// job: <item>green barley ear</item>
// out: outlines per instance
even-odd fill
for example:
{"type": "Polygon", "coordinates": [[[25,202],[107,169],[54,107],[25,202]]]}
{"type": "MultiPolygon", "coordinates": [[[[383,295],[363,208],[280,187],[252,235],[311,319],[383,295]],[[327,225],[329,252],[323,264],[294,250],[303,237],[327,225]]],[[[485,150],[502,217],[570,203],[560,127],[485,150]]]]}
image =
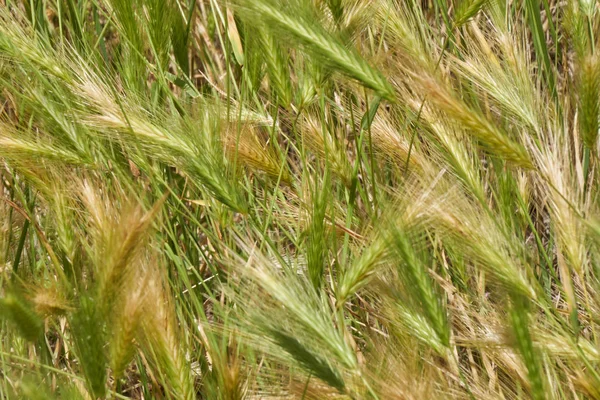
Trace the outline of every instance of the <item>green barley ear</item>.
{"type": "Polygon", "coordinates": [[[61,316],[66,314],[70,308],[68,300],[66,298],[63,288],[57,285],[39,286],[31,286],[29,297],[36,313],[41,316],[45,317],[54,316],[61,316]]]}
{"type": "Polygon", "coordinates": [[[8,293],[4,298],[0,299],[0,317],[12,323],[22,337],[30,341],[35,341],[40,338],[43,331],[43,320],[34,310],[31,304],[14,290],[8,293]]]}
{"type": "Polygon", "coordinates": [[[249,280],[240,282],[236,299],[247,311],[240,322],[253,336],[251,343],[280,360],[291,360],[309,374],[319,371],[324,374],[314,376],[341,390],[344,386],[345,373],[356,374],[358,366],[358,361],[345,332],[333,324],[334,311],[329,297],[317,292],[306,275],[288,265],[282,265],[245,244],[240,243],[249,255],[248,261],[243,261],[238,255],[236,271],[249,280]],[[270,339],[267,344],[263,339],[265,335],[270,339]]]}
{"type": "Polygon", "coordinates": [[[463,25],[478,14],[479,12],[484,6],[488,0],[462,0],[458,2],[454,16],[453,22],[456,27],[463,25]]]}
{"type": "Polygon", "coordinates": [[[276,40],[273,34],[266,29],[261,28],[257,30],[258,41],[257,46],[261,51],[262,56],[266,65],[266,69],[269,79],[269,83],[272,89],[277,96],[280,103],[283,107],[289,107],[292,100],[291,76],[288,64],[289,58],[276,40]]]}
{"type": "Polygon", "coordinates": [[[342,304],[350,297],[367,284],[370,280],[378,267],[386,262],[391,252],[385,239],[381,237],[374,237],[369,247],[365,248],[360,256],[339,275],[336,293],[338,304],[342,304]]]}
{"type": "Polygon", "coordinates": [[[137,350],[137,346],[134,339],[139,335],[143,314],[146,310],[143,305],[145,300],[143,292],[148,281],[142,277],[135,277],[142,282],[129,282],[130,287],[123,291],[129,290],[129,293],[119,294],[124,298],[119,305],[120,309],[113,310],[115,315],[110,328],[111,332],[109,347],[110,357],[110,364],[115,380],[121,379],[125,374],[126,369],[134,357],[137,350]]]}
{"type": "Polygon", "coordinates": [[[49,379],[49,374],[44,377],[40,374],[32,373],[31,375],[27,375],[20,380],[14,394],[10,394],[5,398],[25,400],[87,400],[90,396],[84,396],[74,383],[63,377],[49,379]]]}
{"type": "Polygon", "coordinates": [[[531,395],[534,400],[542,400],[546,399],[543,381],[543,372],[539,360],[538,353],[533,344],[529,326],[530,322],[529,319],[528,300],[524,297],[517,294],[512,296],[510,306],[509,315],[515,347],[521,356],[527,370],[527,374],[531,390],[531,395]]]}
{"type": "Polygon", "coordinates": [[[585,56],[581,61],[579,75],[579,122],[584,144],[591,150],[595,149],[597,140],[599,127],[600,107],[599,97],[600,95],[600,59],[597,54],[585,56]]]}
{"type": "Polygon", "coordinates": [[[341,0],[326,0],[327,5],[336,23],[340,22],[344,14],[344,2],[341,0]]]}
{"type": "Polygon", "coordinates": [[[303,136],[303,140],[307,147],[326,162],[328,168],[339,177],[346,187],[350,187],[352,183],[352,167],[348,159],[344,145],[336,136],[334,132],[330,132],[330,128],[316,118],[312,117],[307,117],[303,123],[301,131],[303,136]]]}
{"type": "Polygon", "coordinates": [[[591,217],[585,221],[589,236],[598,244],[600,245],[600,218],[596,217],[591,217]]]}
{"type": "Polygon", "coordinates": [[[178,323],[174,314],[173,300],[164,285],[163,279],[155,266],[151,262],[148,266],[148,277],[144,286],[145,294],[144,311],[150,311],[146,317],[141,319],[140,328],[138,337],[141,351],[154,374],[158,376],[161,383],[168,392],[168,398],[191,400],[195,398],[195,390],[192,369],[186,358],[184,337],[179,330],[184,326],[178,323]]]}
{"type": "Polygon", "coordinates": [[[317,188],[313,194],[313,207],[311,215],[311,223],[308,231],[307,256],[307,269],[310,280],[317,291],[319,291],[322,284],[325,265],[327,262],[327,247],[325,223],[328,202],[330,194],[329,187],[329,174],[325,170],[323,181],[319,188],[317,188]]]}
{"type": "Polygon", "coordinates": [[[531,159],[524,146],[509,137],[507,133],[498,126],[494,124],[479,112],[473,109],[459,99],[448,89],[431,78],[422,78],[415,76],[416,80],[420,82],[432,103],[452,119],[468,133],[475,137],[485,150],[490,154],[506,160],[518,166],[531,169],[533,165],[531,159]]]}
{"type": "Polygon", "coordinates": [[[389,243],[396,258],[398,276],[402,285],[406,302],[413,305],[413,308],[419,310],[432,328],[436,335],[439,342],[444,346],[449,347],[450,333],[442,292],[435,285],[429,273],[429,269],[417,251],[423,244],[418,242],[399,226],[391,228],[389,243]]]}
{"type": "Polygon", "coordinates": [[[106,384],[108,361],[105,347],[106,341],[105,327],[101,311],[96,299],[84,295],[80,300],[79,307],[72,315],[70,319],[70,324],[72,332],[72,337],[75,344],[77,356],[85,377],[89,392],[95,397],[105,398],[107,390],[106,384]]]}
{"type": "Polygon", "coordinates": [[[277,328],[272,328],[268,330],[270,335],[279,347],[285,351],[303,368],[310,374],[317,377],[332,387],[337,389],[340,393],[344,393],[345,389],[345,385],[344,381],[337,370],[331,367],[326,359],[320,355],[315,353],[305,346],[295,337],[277,328]]]}
{"type": "Polygon", "coordinates": [[[270,149],[268,143],[260,139],[256,128],[248,125],[240,126],[235,126],[235,124],[225,127],[222,137],[224,152],[229,161],[241,164],[253,171],[265,174],[273,180],[281,179],[281,181],[290,184],[291,178],[286,165],[281,166],[286,161],[281,159],[280,155],[270,149]]]}
{"type": "Polygon", "coordinates": [[[357,53],[356,49],[349,49],[337,38],[328,32],[311,17],[309,12],[301,7],[298,1],[293,1],[282,3],[272,0],[260,0],[254,1],[238,0],[239,7],[249,20],[261,21],[265,26],[273,30],[274,34],[283,33],[302,46],[304,50],[317,58],[321,62],[368,87],[376,92],[382,97],[388,100],[393,100],[395,96],[393,88],[382,74],[377,70],[369,65],[367,61],[357,53]]]}
{"type": "Polygon", "coordinates": [[[438,327],[434,326],[429,318],[416,310],[412,306],[407,306],[404,300],[401,296],[391,296],[385,302],[385,311],[388,315],[393,328],[401,331],[405,331],[412,337],[416,338],[423,344],[434,351],[440,356],[448,359],[450,354],[449,349],[449,344],[445,335],[440,335],[438,327]]]}

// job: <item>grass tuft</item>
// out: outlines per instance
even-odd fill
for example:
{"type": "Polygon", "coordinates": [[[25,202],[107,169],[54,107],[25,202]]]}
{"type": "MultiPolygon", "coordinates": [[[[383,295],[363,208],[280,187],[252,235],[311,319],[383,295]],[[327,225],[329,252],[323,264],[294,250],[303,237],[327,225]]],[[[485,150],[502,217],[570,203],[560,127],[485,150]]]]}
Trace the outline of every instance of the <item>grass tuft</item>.
{"type": "Polygon", "coordinates": [[[590,0],[453,0],[70,0],[66,1],[0,1],[0,398],[39,399],[547,399],[595,399],[600,397],[600,261],[599,152],[600,80],[598,3],[590,0]]]}

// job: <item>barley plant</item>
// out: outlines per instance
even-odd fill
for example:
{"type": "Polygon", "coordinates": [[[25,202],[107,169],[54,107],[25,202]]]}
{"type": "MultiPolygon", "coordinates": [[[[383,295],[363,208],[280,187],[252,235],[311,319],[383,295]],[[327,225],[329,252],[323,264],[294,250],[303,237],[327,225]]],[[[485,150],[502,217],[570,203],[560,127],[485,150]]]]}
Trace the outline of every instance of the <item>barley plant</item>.
{"type": "Polygon", "coordinates": [[[600,5],[593,0],[0,0],[0,399],[600,399],[600,45],[600,5]]]}

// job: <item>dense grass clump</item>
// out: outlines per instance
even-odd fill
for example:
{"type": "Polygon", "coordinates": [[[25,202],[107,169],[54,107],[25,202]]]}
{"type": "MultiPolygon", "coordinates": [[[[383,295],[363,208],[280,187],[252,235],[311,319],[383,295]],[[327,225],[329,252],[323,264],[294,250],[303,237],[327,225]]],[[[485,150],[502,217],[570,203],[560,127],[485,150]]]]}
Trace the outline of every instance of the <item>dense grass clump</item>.
{"type": "Polygon", "coordinates": [[[600,150],[598,139],[600,109],[600,9],[593,0],[52,0],[0,1],[0,399],[358,399],[600,399],[600,150]]]}

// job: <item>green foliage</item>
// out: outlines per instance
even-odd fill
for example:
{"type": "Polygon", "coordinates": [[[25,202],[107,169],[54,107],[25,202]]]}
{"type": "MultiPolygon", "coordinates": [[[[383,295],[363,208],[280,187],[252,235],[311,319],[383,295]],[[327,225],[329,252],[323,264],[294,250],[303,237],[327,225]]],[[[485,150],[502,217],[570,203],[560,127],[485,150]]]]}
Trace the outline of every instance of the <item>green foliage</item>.
{"type": "Polygon", "coordinates": [[[30,341],[35,341],[41,337],[43,322],[39,315],[37,315],[29,303],[15,292],[10,292],[0,300],[0,315],[3,319],[12,323],[22,337],[30,341]]]}

